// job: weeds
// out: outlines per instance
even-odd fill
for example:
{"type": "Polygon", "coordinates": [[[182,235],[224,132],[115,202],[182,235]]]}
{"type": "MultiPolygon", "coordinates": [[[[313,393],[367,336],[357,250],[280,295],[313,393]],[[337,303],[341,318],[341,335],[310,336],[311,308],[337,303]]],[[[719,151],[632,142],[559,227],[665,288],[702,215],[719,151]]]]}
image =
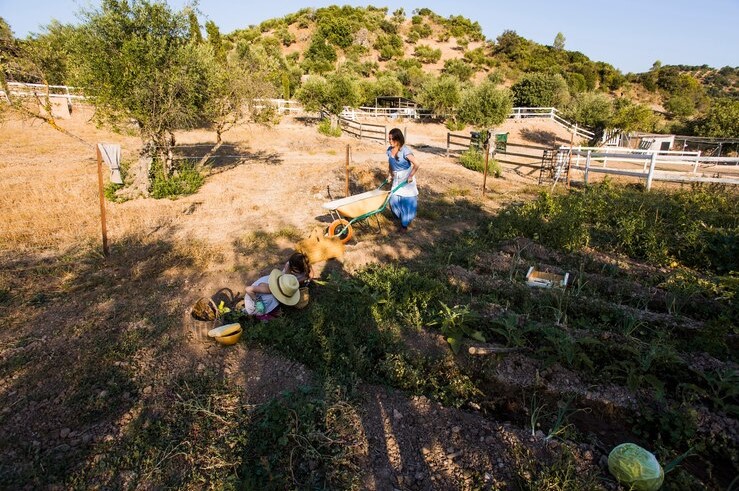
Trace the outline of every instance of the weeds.
{"type": "Polygon", "coordinates": [[[471,327],[474,320],[474,316],[472,311],[468,305],[463,306],[457,305],[450,307],[440,301],[441,309],[438,314],[438,319],[429,325],[441,325],[441,331],[450,345],[455,354],[459,353],[463,337],[469,337],[481,342],[485,342],[485,338],[482,334],[482,332],[471,327]]]}
{"type": "MultiPolygon", "coordinates": [[[[484,153],[476,149],[469,149],[460,155],[460,164],[467,169],[483,172],[485,171],[485,158],[484,153]]],[[[502,169],[499,163],[494,159],[488,158],[488,172],[497,178],[502,175],[502,169]]]]}
{"type": "Polygon", "coordinates": [[[318,132],[326,136],[333,137],[339,137],[342,135],[342,131],[341,127],[332,125],[332,123],[330,119],[327,118],[320,121],[317,127],[318,132]]]}
{"type": "Polygon", "coordinates": [[[154,198],[159,199],[164,198],[175,199],[179,197],[193,194],[198,191],[204,182],[204,178],[200,171],[193,166],[182,166],[174,175],[166,177],[158,169],[161,167],[156,164],[152,166],[152,179],[150,189],[150,195],[154,198]]]}
{"type": "Polygon", "coordinates": [[[249,427],[249,437],[244,458],[242,488],[249,489],[358,489],[360,472],[358,458],[362,447],[363,433],[359,416],[355,408],[348,402],[324,397],[310,388],[306,387],[297,392],[287,393],[255,411],[253,423],[249,427]]]}

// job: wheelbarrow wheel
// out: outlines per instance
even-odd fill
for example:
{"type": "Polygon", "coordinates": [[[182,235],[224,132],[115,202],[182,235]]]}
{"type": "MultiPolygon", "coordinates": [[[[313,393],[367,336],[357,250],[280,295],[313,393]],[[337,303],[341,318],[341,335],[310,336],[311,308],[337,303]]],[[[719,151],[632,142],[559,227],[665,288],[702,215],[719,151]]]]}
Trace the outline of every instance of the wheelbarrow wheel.
{"type": "Polygon", "coordinates": [[[344,219],[337,219],[330,224],[328,230],[328,237],[338,237],[342,243],[346,243],[352,238],[353,234],[353,229],[351,225],[348,220],[344,219]]]}

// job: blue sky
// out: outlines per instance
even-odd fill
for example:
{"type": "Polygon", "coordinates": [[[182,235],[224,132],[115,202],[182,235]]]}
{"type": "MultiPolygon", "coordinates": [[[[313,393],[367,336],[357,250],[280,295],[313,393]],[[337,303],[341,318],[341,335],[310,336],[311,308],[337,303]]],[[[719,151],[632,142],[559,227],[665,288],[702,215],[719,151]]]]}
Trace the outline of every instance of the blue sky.
{"type": "MultiPolygon", "coordinates": [[[[213,20],[226,33],[275,17],[281,17],[305,7],[316,8],[333,4],[342,5],[388,7],[390,12],[402,7],[409,16],[414,9],[425,7],[444,17],[461,15],[479,22],[486,37],[493,40],[505,30],[513,30],[522,36],[542,44],[551,45],[557,33],[562,32],[566,40],[565,49],[580,51],[593,60],[608,62],[625,73],[647,71],[657,59],[664,64],[707,65],[719,68],[725,66],[739,67],[739,0],[623,0],[615,2],[595,2],[591,0],[519,0],[443,1],[435,0],[413,1],[397,0],[392,3],[345,1],[308,1],[277,0],[262,2],[231,0],[200,0],[198,7],[202,19],[213,20]]],[[[98,1],[80,0],[0,0],[0,14],[9,24],[17,37],[23,37],[32,32],[38,32],[53,19],[66,23],[76,23],[79,8],[97,5],[98,1]]],[[[169,4],[179,10],[188,0],[168,0],[169,4]]]]}

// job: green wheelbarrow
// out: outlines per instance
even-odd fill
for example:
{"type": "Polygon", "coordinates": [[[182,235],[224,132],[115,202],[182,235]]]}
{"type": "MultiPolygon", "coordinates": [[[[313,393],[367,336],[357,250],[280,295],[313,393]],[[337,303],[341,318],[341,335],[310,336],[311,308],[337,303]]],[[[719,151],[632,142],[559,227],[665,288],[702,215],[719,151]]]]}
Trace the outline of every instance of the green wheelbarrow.
{"type": "Polygon", "coordinates": [[[332,237],[338,237],[342,243],[348,242],[353,237],[353,224],[369,218],[383,212],[387,206],[392,195],[408,182],[404,181],[391,190],[382,189],[388,182],[387,178],[379,187],[373,190],[324,203],[323,208],[328,210],[333,220],[329,226],[327,236],[332,237]]]}

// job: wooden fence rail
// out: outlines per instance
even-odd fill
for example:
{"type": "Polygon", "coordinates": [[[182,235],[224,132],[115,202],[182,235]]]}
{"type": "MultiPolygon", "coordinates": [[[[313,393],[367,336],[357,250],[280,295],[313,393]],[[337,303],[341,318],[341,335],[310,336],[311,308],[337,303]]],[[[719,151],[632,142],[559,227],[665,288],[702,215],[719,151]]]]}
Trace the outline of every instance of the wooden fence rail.
{"type": "Polygon", "coordinates": [[[344,118],[339,118],[339,125],[343,131],[358,138],[364,138],[377,141],[384,143],[387,138],[388,131],[386,126],[366,123],[360,123],[344,118]]]}

